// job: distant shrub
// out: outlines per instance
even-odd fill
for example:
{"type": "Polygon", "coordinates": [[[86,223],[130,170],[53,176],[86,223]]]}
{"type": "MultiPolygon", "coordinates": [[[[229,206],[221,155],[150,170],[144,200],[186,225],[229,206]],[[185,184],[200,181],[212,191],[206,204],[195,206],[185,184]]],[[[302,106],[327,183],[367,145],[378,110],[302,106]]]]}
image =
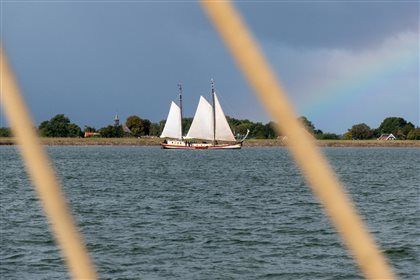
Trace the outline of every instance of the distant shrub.
{"type": "Polygon", "coordinates": [[[336,134],[332,133],[324,133],[322,134],[316,134],[316,138],[320,140],[339,140],[340,138],[340,136],[336,134]]]}
{"type": "Polygon", "coordinates": [[[414,129],[413,129],[408,133],[407,138],[409,140],[420,140],[420,128],[416,128],[414,129]]]}
{"type": "Polygon", "coordinates": [[[79,126],[75,124],[70,122],[70,119],[63,114],[58,114],[49,120],[41,123],[38,129],[41,136],[48,137],[79,137],[83,136],[82,132],[79,126]]]}
{"type": "Polygon", "coordinates": [[[2,127],[0,129],[0,137],[12,137],[12,134],[10,128],[2,127]]]}

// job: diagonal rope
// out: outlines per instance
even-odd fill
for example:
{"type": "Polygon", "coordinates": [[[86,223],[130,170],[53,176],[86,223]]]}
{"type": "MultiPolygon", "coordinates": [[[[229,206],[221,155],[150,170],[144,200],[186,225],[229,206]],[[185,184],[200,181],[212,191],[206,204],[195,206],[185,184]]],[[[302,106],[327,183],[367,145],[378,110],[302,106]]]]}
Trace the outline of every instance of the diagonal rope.
{"type": "Polygon", "coordinates": [[[34,129],[31,119],[12,73],[7,62],[3,48],[0,47],[0,88],[2,96],[1,102],[10,123],[30,177],[41,201],[45,212],[71,273],[74,279],[96,279],[96,274],[88,254],[85,248],[66,203],[53,169],[42,147],[34,129]]]}
{"type": "Polygon", "coordinates": [[[295,160],[332,221],[366,278],[373,279],[393,279],[394,276],[385,259],[380,252],[373,238],[369,233],[331,168],[309,135],[298,120],[284,92],[259,48],[240,16],[229,1],[221,1],[201,0],[202,6],[227,46],[238,65],[268,112],[277,123],[277,129],[288,136],[289,148],[295,160]]]}

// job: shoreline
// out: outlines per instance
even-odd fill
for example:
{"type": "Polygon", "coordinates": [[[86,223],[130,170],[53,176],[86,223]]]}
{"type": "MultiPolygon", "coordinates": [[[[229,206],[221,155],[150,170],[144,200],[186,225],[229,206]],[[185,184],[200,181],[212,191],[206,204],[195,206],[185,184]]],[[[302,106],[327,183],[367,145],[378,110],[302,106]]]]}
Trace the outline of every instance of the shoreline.
{"type": "MultiPolygon", "coordinates": [[[[40,138],[43,145],[50,146],[158,146],[162,139],[156,138],[40,138]]],[[[420,140],[394,140],[390,141],[368,140],[316,140],[317,146],[322,147],[405,147],[420,148],[420,140]]],[[[243,147],[286,147],[286,142],[276,139],[251,139],[245,141],[243,147]]],[[[15,145],[14,138],[10,138],[0,137],[0,146],[11,145],[15,145]]]]}

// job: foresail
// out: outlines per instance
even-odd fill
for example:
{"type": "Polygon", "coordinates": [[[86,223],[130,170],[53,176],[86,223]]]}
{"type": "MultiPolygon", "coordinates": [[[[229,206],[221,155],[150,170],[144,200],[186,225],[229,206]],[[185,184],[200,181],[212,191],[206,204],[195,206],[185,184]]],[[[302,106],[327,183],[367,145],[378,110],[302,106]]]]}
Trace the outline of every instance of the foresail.
{"type": "Polygon", "coordinates": [[[214,92],[215,106],[216,130],[215,140],[228,141],[236,141],[231,129],[227,121],[224,113],[218,99],[217,95],[214,92]]]}
{"type": "Polygon", "coordinates": [[[162,133],[160,137],[163,138],[169,138],[180,139],[182,138],[181,123],[181,111],[179,106],[173,102],[172,101],[171,105],[165,125],[165,126],[162,133]]]}
{"type": "Polygon", "coordinates": [[[202,96],[200,96],[199,104],[198,105],[193,121],[186,137],[184,138],[191,139],[196,139],[213,140],[213,109],[209,102],[202,96]]]}

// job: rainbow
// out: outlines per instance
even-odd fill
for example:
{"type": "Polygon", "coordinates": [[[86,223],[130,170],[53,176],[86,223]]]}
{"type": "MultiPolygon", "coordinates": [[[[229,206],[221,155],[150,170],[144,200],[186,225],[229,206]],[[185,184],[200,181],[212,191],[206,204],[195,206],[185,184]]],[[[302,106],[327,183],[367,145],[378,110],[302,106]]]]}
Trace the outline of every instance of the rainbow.
{"type": "Polygon", "coordinates": [[[398,74],[400,75],[412,69],[419,69],[420,62],[419,57],[419,40],[418,35],[406,40],[391,52],[380,53],[372,59],[368,59],[350,71],[352,72],[343,78],[326,81],[322,81],[317,84],[311,84],[311,88],[304,89],[305,98],[298,106],[300,112],[311,117],[318,116],[335,108],[339,105],[341,106],[348,103],[353,103],[357,101],[363,102],[363,98],[373,92],[376,87],[383,85],[391,78],[398,74]]]}

